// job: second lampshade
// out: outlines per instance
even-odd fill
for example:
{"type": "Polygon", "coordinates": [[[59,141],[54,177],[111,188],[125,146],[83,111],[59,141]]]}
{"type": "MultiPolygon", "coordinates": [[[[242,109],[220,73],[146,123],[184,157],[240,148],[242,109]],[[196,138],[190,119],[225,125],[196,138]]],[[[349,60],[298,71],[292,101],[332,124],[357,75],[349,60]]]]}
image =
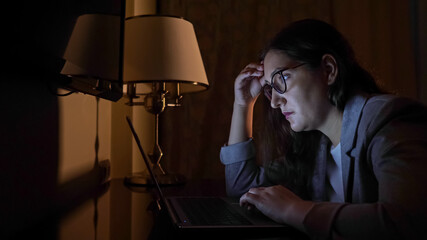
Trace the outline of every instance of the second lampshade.
{"type": "MultiPolygon", "coordinates": [[[[144,15],[128,18],[125,22],[125,32],[123,80],[127,87],[127,95],[130,100],[129,105],[144,105],[147,110],[155,115],[155,142],[153,152],[150,156],[153,164],[153,169],[158,176],[161,184],[179,184],[183,182],[183,178],[179,175],[169,173],[162,168],[160,161],[163,154],[158,143],[158,115],[168,106],[181,106],[182,94],[206,90],[209,86],[193,25],[188,21],[179,17],[155,15],[144,15]],[[143,101],[135,102],[133,100],[145,95],[143,101]]],[[[142,185],[149,184],[149,174],[132,175],[125,180],[129,183],[142,185]]]]}

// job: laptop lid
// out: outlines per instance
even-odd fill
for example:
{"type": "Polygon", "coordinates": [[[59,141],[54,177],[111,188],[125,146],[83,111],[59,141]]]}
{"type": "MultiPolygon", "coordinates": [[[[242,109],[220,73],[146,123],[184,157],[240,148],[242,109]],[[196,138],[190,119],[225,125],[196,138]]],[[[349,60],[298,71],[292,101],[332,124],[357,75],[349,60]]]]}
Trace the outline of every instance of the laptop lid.
{"type": "Polygon", "coordinates": [[[150,164],[147,156],[143,149],[138,136],[136,132],[132,123],[132,122],[128,116],[126,116],[126,119],[128,123],[134,138],[136,142],[140,152],[143,158],[145,164],[152,180],[153,181],[159,196],[162,201],[165,202],[165,199],[162,191],[156,177],[150,164]]]}
{"type": "MultiPolygon", "coordinates": [[[[138,136],[129,117],[126,118],[144,161],[158,193],[161,201],[161,206],[165,206],[169,213],[173,221],[178,228],[183,229],[198,229],[196,230],[207,229],[211,230],[214,229],[229,229],[227,230],[235,229],[245,229],[246,232],[249,229],[258,229],[258,230],[263,228],[268,229],[285,229],[289,230],[291,228],[289,226],[277,223],[269,219],[262,215],[256,214],[252,212],[246,213],[244,209],[239,206],[239,204],[232,199],[217,197],[224,200],[238,212],[243,215],[250,220],[251,220],[251,224],[246,224],[230,226],[219,225],[211,224],[204,225],[199,225],[195,226],[188,223],[180,220],[187,218],[184,216],[179,216],[179,214],[184,215],[182,208],[178,204],[176,200],[183,197],[169,197],[165,198],[156,177],[148,160],[148,158],[142,147],[138,136]]],[[[193,197],[184,197],[185,198],[195,198],[193,197]]]]}

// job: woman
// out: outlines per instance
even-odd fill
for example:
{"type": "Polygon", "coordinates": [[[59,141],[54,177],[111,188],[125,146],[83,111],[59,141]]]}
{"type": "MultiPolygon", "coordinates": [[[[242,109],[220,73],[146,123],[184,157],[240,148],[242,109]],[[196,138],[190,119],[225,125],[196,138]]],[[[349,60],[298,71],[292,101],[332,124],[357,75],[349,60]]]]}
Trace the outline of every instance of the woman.
{"type": "Polygon", "coordinates": [[[421,104],[404,98],[383,94],[371,76],[356,62],[353,51],[341,34],[328,24],[317,20],[302,20],[292,24],[278,33],[265,50],[262,62],[248,64],[235,79],[235,99],[228,145],[221,149],[221,162],[225,164],[227,191],[230,196],[240,196],[241,206],[255,207],[273,220],[291,225],[314,238],[325,239],[329,238],[362,239],[370,238],[393,239],[426,237],[427,211],[424,202],[427,197],[426,178],[427,162],[427,108],[421,104]],[[264,167],[256,166],[254,143],[252,137],[253,106],[262,91],[270,101],[263,142],[264,167]]]}

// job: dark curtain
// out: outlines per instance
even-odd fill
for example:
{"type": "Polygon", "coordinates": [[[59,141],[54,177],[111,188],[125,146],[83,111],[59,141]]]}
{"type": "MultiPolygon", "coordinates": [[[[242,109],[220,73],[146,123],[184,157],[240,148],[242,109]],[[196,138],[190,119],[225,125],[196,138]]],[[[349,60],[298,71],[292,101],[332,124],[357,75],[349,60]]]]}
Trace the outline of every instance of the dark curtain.
{"type": "MultiPolygon", "coordinates": [[[[190,21],[194,25],[210,86],[208,91],[184,96],[183,107],[169,108],[161,114],[160,137],[162,148],[165,154],[162,164],[171,172],[181,173],[192,179],[203,178],[224,178],[223,167],[219,159],[219,152],[222,145],[227,142],[234,98],[233,91],[234,79],[245,65],[253,61],[257,61],[261,49],[273,35],[290,22],[306,18],[315,18],[329,22],[345,35],[353,46],[361,64],[370,71],[387,90],[403,95],[416,98],[416,81],[414,65],[414,58],[411,39],[410,2],[397,0],[387,1],[353,0],[346,1],[336,0],[306,0],[302,1],[284,0],[271,0],[265,1],[249,0],[161,0],[159,5],[161,14],[181,16],[190,21]]],[[[262,104],[256,103],[254,115],[254,135],[255,141],[263,124],[262,111],[262,104]]]]}

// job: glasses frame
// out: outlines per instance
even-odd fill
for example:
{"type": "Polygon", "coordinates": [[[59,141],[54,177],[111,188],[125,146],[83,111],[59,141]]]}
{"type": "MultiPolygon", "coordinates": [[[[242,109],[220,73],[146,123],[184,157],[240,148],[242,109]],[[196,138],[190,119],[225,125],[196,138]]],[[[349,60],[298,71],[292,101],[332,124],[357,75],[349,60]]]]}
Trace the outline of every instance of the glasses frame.
{"type": "Polygon", "coordinates": [[[280,94],[284,94],[287,90],[287,85],[285,77],[283,73],[283,72],[288,70],[295,69],[306,64],[307,63],[300,63],[295,66],[281,69],[277,71],[272,75],[271,80],[271,84],[266,80],[265,80],[264,93],[269,100],[271,100],[272,93],[266,93],[266,89],[265,87],[268,86],[273,89],[280,94]],[[279,74],[285,86],[285,90],[283,91],[277,87],[274,81],[275,77],[278,73],[279,74]]]}

